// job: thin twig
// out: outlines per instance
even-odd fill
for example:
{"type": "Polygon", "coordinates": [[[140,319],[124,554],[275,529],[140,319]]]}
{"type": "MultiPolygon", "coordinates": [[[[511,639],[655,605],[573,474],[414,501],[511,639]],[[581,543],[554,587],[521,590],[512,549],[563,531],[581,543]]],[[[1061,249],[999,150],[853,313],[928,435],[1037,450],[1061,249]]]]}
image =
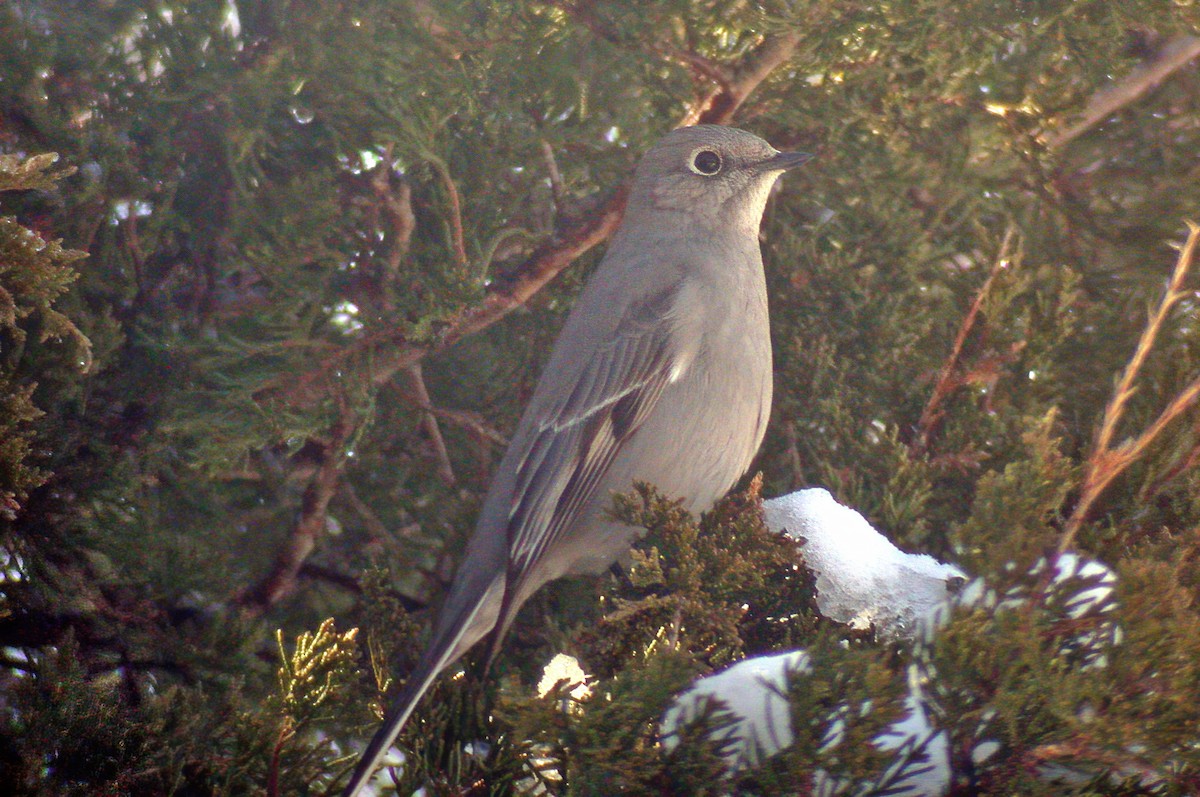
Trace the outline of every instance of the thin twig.
{"type": "Polygon", "coordinates": [[[359,516],[371,539],[371,544],[382,545],[392,536],[388,528],[370,506],[359,496],[350,479],[343,479],[339,485],[339,493],[359,516]]]}
{"type": "Polygon", "coordinates": [[[1023,756],[1031,768],[1038,768],[1047,764],[1064,763],[1069,765],[1084,761],[1094,762],[1102,765],[1113,771],[1136,772],[1149,782],[1156,782],[1162,780],[1162,772],[1126,750],[1118,753],[1104,746],[1091,743],[1086,739],[1069,739],[1065,742],[1042,744],[1030,750],[1023,756]]]}
{"type": "Polygon", "coordinates": [[[448,166],[440,157],[427,157],[437,172],[448,195],[450,203],[450,220],[452,244],[455,262],[461,269],[466,267],[468,262],[466,250],[460,197],[448,166]]]}
{"type": "Polygon", "coordinates": [[[388,249],[380,279],[381,294],[384,298],[385,309],[391,310],[391,291],[403,260],[408,251],[416,222],[412,204],[411,188],[406,180],[401,180],[397,189],[393,190],[391,184],[391,176],[393,168],[393,145],[389,144],[372,177],[371,186],[376,198],[376,206],[389,223],[388,249]]]}
{"type": "MultiPolygon", "coordinates": [[[[435,415],[432,411],[421,410],[421,427],[429,439],[437,462],[437,474],[444,484],[452,486],[457,482],[442,435],[435,415]]],[[[410,388],[422,406],[433,406],[424,379],[420,361],[413,363],[404,369],[410,388]]]]}
{"type": "Polygon", "coordinates": [[[942,366],[930,397],[917,423],[917,432],[912,449],[915,454],[922,454],[928,451],[933,428],[942,415],[942,404],[957,384],[954,376],[965,342],[988,295],[997,277],[1009,264],[1010,245],[1015,232],[1015,225],[1010,223],[1005,231],[998,254],[985,281],[976,294],[971,306],[961,323],[950,352],[942,366]]]}
{"type": "MultiPolygon", "coordinates": [[[[300,577],[311,580],[326,583],[357,596],[362,595],[364,591],[360,580],[353,576],[331,568],[315,564],[307,561],[302,567],[299,573],[300,577]]],[[[396,601],[406,612],[414,613],[428,608],[428,603],[400,592],[395,589],[388,589],[384,591],[388,597],[396,601]]]]}
{"type": "Polygon", "coordinates": [[[1188,293],[1183,290],[1184,280],[1191,266],[1200,235],[1200,225],[1189,223],[1189,233],[1160,304],[1144,328],[1134,353],[1121,376],[1104,413],[1091,454],[1088,459],[1078,501],[1066,524],[1059,546],[1060,553],[1069,549],[1095,501],[1111,482],[1134,462],[1140,459],[1165,428],[1200,397],[1200,377],[1194,380],[1177,395],[1155,420],[1140,435],[1113,448],[1112,440],[1129,400],[1136,391],[1134,383],[1170,311],[1188,293]]]}
{"type": "Polygon", "coordinates": [[[1041,139],[1047,148],[1053,150],[1061,148],[1125,107],[1133,103],[1154,89],[1170,76],[1200,55],[1200,38],[1188,35],[1180,35],[1172,38],[1165,43],[1152,59],[1136,67],[1123,79],[1094,94],[1081,113],[1067,124],[1063,120],[1054,128],[1042,134],[1041,139]]]}
{"type": "Polygon", "coordinates": [[[275,743],[272,748],[272,752],[268,768],[266,788],[266,797],[277,797],[279,793],[279,774],[283,748],[295,735],[295,729],[290,717],[285,719],[279,730],[275,743]]]}
{"type": "Polygon", "coordinates": [[[793,490],[798,489],[804,485],[809,483],[805,477],[803,461],[799,446],[799,434],[795,421],[787,421],[784,426],[784,438],[786,442],[785,457],[789,465],[789,470],[793,490]]]}
{"type": "Polygon", "coordinates": [[[125,247],[131,258],[138,295],[144,294],[146,287],[144,282],[145,276],[145,260],[140,241],[137,226],[137,214],[134,206],[135,202],[130,201],[128,207],[128,216],[123,221],[120,228],[123,234],[125,247]]]}
{"type": "MultiPolygon", "coordinates": [[[[1181,475],[1192,470],[1200,461],[1200,443],[1193,445],[1188,453],[1180,457],[1151,483],[1146,484],[1138,493],[1138,502],[1146,502],[1163,490],[1169,484],[1181,475]]],[[[1193,437],[1200,429],[1200,424],[1196,424],[1196,429],[1193,433],[1193,437]]]]}
{"type": "Polygon", "coordinates": [[[251,616],[261,615],[294,589],[299,572],[326,526],[328,506],[337,489],[344,461],[343,446],[354,432],[356,424],[349,409],[343,408],[339,418],[330,431],[330,439],[323,445],[319,464],[302,497],[300,510],[290,535],[278,552],[272,569],[258,584],[242,592],[235,600],[251,616]]]}
{"type": "Polygon", "coordinates": [[[553,148],[547,140],[543,139],[540,142],[542,152],[546,165],[549,180],[556,210],[561,208],[564,195],[561,174],[559,170],[553,148]]]}
{"type": "Polygon", "coordinates": [[[1126,403],[1135,391],[1134,382],[1152,347],[1164,321],[1172,308],[1184,295],[1182,284],[1190,265],[1199,227],[1191,227],[1187,244],[1182,249],[1171,278],[1158,308],[1145,328],[1132,357],[1121,377],[1106,411],[1096,442],[1096,450],[1104,451],[1108,449],[1126,403]]]}
{"type": "Polygon", "coordinates": [[[702,100],[691,108],[678,126],[703,123],[721,124],[728,121],[749,96],[776,69],[788,61],[796,51],[802,37],[802,31],[798,29],[783,33],[764,36],[758,47],[748,53],[736,69],[726,85],[719,85],[702,100]]]}
{"type": "Polygon", "coordinates": [[[672,44],[665,42],[655,45],[654,49],[663,55],[680,63],[688,68],[696,78],[709,81],[715,84],[718,90],[728,90],[732,82],[731,76],[727,68],[721,64],[697,53],[679,48],[672,44]]]}
{"type": "Polygon", "coordinates": [[[507,446],[509,439],[499,431],[486,423],[480,415],[471,411],[449,409],[422,402],[417,395],[403,390],[397,391],[407,400],[423,411],[430,413],[457,426],[464,428],[470,434],[478,439],[492,442],[502,446],[507,446]]]}

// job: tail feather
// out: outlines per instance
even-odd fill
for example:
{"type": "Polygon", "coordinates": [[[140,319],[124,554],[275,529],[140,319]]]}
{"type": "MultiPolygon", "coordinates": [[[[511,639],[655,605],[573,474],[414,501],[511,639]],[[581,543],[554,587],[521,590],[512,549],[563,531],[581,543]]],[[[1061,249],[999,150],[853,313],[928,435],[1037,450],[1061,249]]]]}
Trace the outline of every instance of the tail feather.
{"type": "Polygon", "coordinates": [[[348,784],[343,792],[343,797],[356,797],[373,775],[419,702],[447,663],[445,654],[441,660],[424,660],[411,675],[407,684],[386,715],[384,723],[371,740],[361,757],[348,784]]]}
{"type": "Polygon", "coordinates": [[[463,602],[460,609],[449,618],[442,618],[439,624],[440,628],[426,648],[401,693],[392,704],[385,716],[384,723],[371,740],[361,757],[348,784],[342,793],[342,797],[356,797],[370,779],[422,698],[439,674],[459,657],[495,624],[495,618],[487,612],[480,618],[480,610],[495,602],[495,593],[503,586],[503,578],[497,578],[476,597],[463,602]]]}

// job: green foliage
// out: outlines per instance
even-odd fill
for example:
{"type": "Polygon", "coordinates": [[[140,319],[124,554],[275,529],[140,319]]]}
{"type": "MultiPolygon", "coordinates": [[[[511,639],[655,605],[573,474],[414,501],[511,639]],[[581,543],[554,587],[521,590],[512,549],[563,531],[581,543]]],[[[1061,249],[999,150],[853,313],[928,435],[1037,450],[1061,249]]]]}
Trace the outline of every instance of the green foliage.
{"type": "MultiPolygon", "coordinates": [[[[63,367],[63,360],[73,357],[84,372],[90,364],[90,342],[68,317],[54,308],[55,302],[78,276],[72,264],[87,256],[85,252],[62,248],[60,240],[49,241],[8,215],[0,216],[0,517],[14,518],[29,490],[43,483],[49,474],[35,465],[32,453],[35,437],[31,423],[42,415],[33,398],[43,372],[63,367]],[[61,344],[67,340],[73,345],[63,353],[64,346],[46,348],[46,344],[61,344]]],[[[51,153],[23,159],[13,154],[0,154],[0,192],[48,190],[74,170],[51,168],[59,157],[51,153]]]]}
{"type": "Polygon", "coordinates": [[[903,685],[885,651],[851,645],[831,634],[823,634],[807,649],[813,663],[812,672],[794,672],[788,685],[794,741],[778,758],[761,764],[749,778],[752,792],[782,795],[794,790],[796,783],[813,783],[818,771],[834,782],[860,783],[867,789],[892,757],[871,744],[901,715],[900,697],[903,685]]]}
{"type": "Polygon", "coordinates": [[[402,786],[434,793],[664,794],[785,793],[822,770],[865,785],[882,765],[868,739],[893,716],[909,668],[923,673],[964,794],[1187,794],[1200,792],[1194,737],[1200,700],[1200,587],[1193,536],[1200,523],[1200,409],[1183,400],[1160,428],[1154,423],[1200,374],[1192,272],[1123,401],[1107,453],[1094,448],[1117,382],[1160,299],[1187,219],[1200,219],[1200,75],[1194,63],[1153,72],[1163,50],[1200,31],[1199,5],[1182,2],[681,2],[226,2],[17,0],[0,8],[0,675],[11,701],[0,731],[0,767],[21,794],[317,794],[336,788],[350,739],[370,733],[383,701],[402,684],[474,519],[490,473],[579,286],[600,253],[578,243],[647,147],[680,119],[723,118],[819,158],[784,180],[763,222],[776,360],[775,408],[758,463],[766,496],[819,483],[906,547],[954,560],[985,583],[935,640],[889,646],[818,619],[802,549],[763,530],[756,488],[695,520],[645,486],[619,503],[619,517],[649,529],[624,578],[560,582],[530,601],[492,673],[447,673],[404,734],[402,786]],[[790,690],[797,743],[754,770],[729,773],[704,719],[667,755],[653,737],[669,696],[693,677],[746,656],[802,646],[814,665],[790,690]],[[1119,573],[1116,607],[1101,616],[1070,617],[1065,608],[1082,587],[1050,584],[1044,565],[1068,527],[1076,547],[1119,573]],[[593,677],[591,698],[535,697],[531,686],[552,654],[574,653],[593,677]],[[1159,430],[1091,503],[1080,487],[1131,439],[1159,430]],[[837,750],[817,749],[837,711],[856,716],[837,750]],[[535,283],[558,257],[573,264],[530,296],[535,283]],[[1100,95],[1119,100],[1096,118],[1086,113],[1100,95]],[[996,743],[986,761],[971,757],[975,742],[996,743]],[[1075,765],[1064,786],[1045,773],[1075,765]]]}
{"type": "Polygon", "coordinates": [[[565,768],[568,794],[595,796],[618,793],[646,793],[654,791],[653,784],[664,779],[663,764],[656,746],[656,727],[663,707],[674,692],[684,687],[696,673],[695,664],[675,650],[648,655],[644,661],[626,668],[617,677],[599,682],[594,690],[595,697],[584,705],[581,713],[557,741],[566,754],[565,768]]]}
{"type": "Polygon", "coordinates": [[[649,655],[658,647],[689,649],[711,667],[719,667],[747,654],[803,644],[815,628],[814,582],[793,539],[769,532],[762,521],[759,482],[755,480],[747,492],[728,497],[698,523],[676,503],[657,495],[649,485],[639,485],[635,494],[618,496],[614,517],[649,532],[635,548],[627,585],[616,584],[601,597],[605,614],[584,634],[582,654],[591,672],[607,674],[619,672],[628,662],[649,655]]]}
{"type": "MultiPolygon", "coordinates": [[[[1074,467],[1060,452],[1061,441],[1053,437],[1058,413],[1053,410],[1043,417],[1027,420],[1026,455],[1007,464],[1003,471],[985,474],[978,481],[970,514],[954,534],[964,564],[973,572],[989,572],[988,562],[1001,561],[1013,563],[1010,572],[1026,572],[1038,557],[1052,546],[1056,538],[1055,522],[1074,480],[1074,467]]],[[[994,575],[1003,579],[1002,572],[994,575]]]]}
{"type": "Polygon", "coordinates": [[[278,673],[278,694],[270,703],[278,716],[277,740],[269,762],[267,785],[269,793],[299,793],[322,781],[329,781],[329,766],[333,753],[328,739],[321,739],[319,732],[323,724],[349,709],[344,698],[348,691],[345,687],[351,676],[357,652],[356,640],[358,628],[339,634],[332,619],[326,619],[315,632],[304,632],[299,635],[291,652],[286,649],[282,631],[276,633],[281,663],[278,673]]]}
{"type": "Polygon", "coordinates": [[[76,658],[77,646],[69,641],[60,654],[47,657],[42,663],[40,679],[27,679],[18,693],[18,701],[30,721],[21,730],[25,748],[21,757],[11,762],[22,768],[10,770],[10,783],[29,789],[41,776],[31,764],[44,757],[54,772],[57,785],[68,793],[81,794],[88,790],[85,783],[118,785],[146,753],[147,738],[131,723],[130,710],[119,694],[119,680],[114,677],[99,679],[91,678],[76,658]]]}

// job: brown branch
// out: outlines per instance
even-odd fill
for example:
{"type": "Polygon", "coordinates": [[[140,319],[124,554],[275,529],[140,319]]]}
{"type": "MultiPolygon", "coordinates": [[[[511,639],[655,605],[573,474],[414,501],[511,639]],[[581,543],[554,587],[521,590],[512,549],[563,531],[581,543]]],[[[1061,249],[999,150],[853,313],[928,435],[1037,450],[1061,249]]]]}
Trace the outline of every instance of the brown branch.
{"type": "Polygon", "coordinates": [[[998,254],[987,278],[976,294],[971,306],[961,323],[949,354],[942,366],[930,397],[917,423],[915,440],[910,450],[918,456],[928,451],[934,427],[942,416],[942,403],[959,383],[954,377],[965,342],[988,295],[997,277],[1009,264],[1009,251],[1015,228],[1011,222],[1005,230],[998,254]]]}
{"type": "Polygon", "coordinates": [[[343,466],[343,447],[355,429],[349,410],[343,409],[341,416],[330,431],[330,438],[322,447],[319,464],[303,494],[297,519],[287,540],[277,553],[275,562],[270,572],[256,585],[236,596],[235,603],[251,616],[261,615],[294,589],[300,571],[326,526],[328,506],[337,489],[343,466]]]}
{"type": "MultiPolygon", "coordinates": [[[[360,597],[363,593],[362,583],[355,576],[327,567],[310,562],[306,562],[299,571],[300,578],[323,582],[360,597]]],[[[388,597],[396,601],[406,612],[413,613],[429,608],[426,602],[400,592],[394,589],[389,589],[384,591],[388,597]]]]}
{"type": "Polygon", "coordinates": [[[709,81],[716,84],[716,90],[729,91],[732,79],[728,69],[723,65],[697,53],[679,48],[669,43],[659,43],[654,49],[666,57],[677,61],[688,68],[695,78],[709,81]]]}
{"type": "Polygon", "coordinates": [[[295,736],[295,728],[291,717],[286,717],[281,725],[275,743],[272,748],[272,752],[269,762],[266,789],[267,797],[278,797],[279,791],[279,774],[283,749],[286,744],[295,736]]]}
{"type": "Polygon", "coordinates": [[[553,148],[547,140],[542,139],[540,143],[544,160],[545,160],[552,193],[556,209],[561,207],[564,197],[564,191],[561,173],[558,167],[553,148]]]}
{"type": "Polygon", "coordinates": [[[400,389],[397,391],[408,401],[422,410],[467,430],[469,434],[480,440],[486,440],[502,446],[508,446],[508,438],[498,430],[487,424],[479,414],[471,411],[449,409],[422,402],[416,394],[400,389]]]}
{"type": "Polygon", "coordinates": [[[628,189],[622,185],[617,192],[586,218],[563,233],[553,235],[536,248],[525,262],[507,280],[498,280],[487,297],[479,304],[464,308],[447,319],[438,337],[432,341],[408,342],[394,329],[379,329],[323,359],[313,368],[301,374],[288,384],[270,383],[255,393],[257,401],[281,400],[294,405],[307,405],[320,401],[324,394],[318,386],[330,372],[341,367],[357,356],[372,353],[371,381],[378,386],[387,383],[400,371],[428,355],[448,348],[459,341],[488,327],[527,301],[575,259],[609,238],[619,223],[628,189]]]}
{"type": "Polygon", "coordinates": [[[305,562],[297,573],[299,578],[325,582],[345,591],[357,595],[361,595],[363,590],[357,578],[352,575],[324,566],[309,562],[305,562]]]}
{"type": "Polygon", "coordinates": [[[1136,391],[1134,383],[1167,317],[1176,304],[1187,295],[1182,286],[1191,266],[1200,236],[1200,225],[1189,223],[1189,232],[1159,306],[1149,320],[1104,412],[1092,451],[1088,459],[1079,499],[1065,526],[1059,549],[1060,553],[1069,549],[1095,501],[1111,482],[1134,462],[1141,458],[1165,428],[1200,397],[1200,376],[1185,387],[1140,435],[1113,448],[1112,440],[1129,400],[1136,391]]]}
{"type": "Polygon", "coordinates": [[[135,283],[138,296],[143,295],[146,289],[144,284],[145,274],[145,257],[142,251],[137,225],[137,214],[134,208],[134,201],[130,199],[128,207],[128,216],[122,222],[120,226],[125,247],[130,256],[134,272],[135,283]]]}
{"type": "Polygon", "coordinates": [[[1118,752],[1090,742],[1085,738],[1068,739],[1064,742],[1043,744],[1029,750],[1021,756],[1030,769],[1056,763],[1070,766],[1082,762],[1092,762],[1103,766],[1112,771],[1127,773],[1137,772],[1146,783],[1157,783],[1163,780],[1163,772],[1126,750],[1118,752]]]}
{"type": "Polygon", "coordinates": [[[456,264],[461,270],[466,268],[468,261],[465,246],[465,240],[460,197],[447,164],[439,158],[430,156],[428,159],[438,174],[448,195],[450,203],[450,219],[452,247],[456,264]]]}
{"type": "Polygon", "coordinates": [[[417,27],[438,38],[451,37],[452,31],[439,20],[431,0],[410,0],[410,5],[417,27]]]}
{"type": "MultiPolygon", "coordinates": [[[[1180,457],[1157,478],[1151,483],[1145,484],[1138,494],[1138,501],[1144,503],[1148,501],[1181,475],[1190,471],[1200,463],[1200,444],[1194,444],[1188,452],[1180,457]]],[[[1200,431],[1200,423],[1195,426],[1200,431]]]]}
{"type": "Polygon", "coordinates": [[[371,539],[370,544],[375,545],[381,545],[392,536],[388,528],[368,504],[361,499],[350,480],[343,480],[339,486],[339,492],[359,516],[371,539]]]}
{"type": "Polygon", "coordinates": [[[376,206],[386,219],[390,227],[389,246],[380,279],[385,308],[391,310],[390,292],[404,258],[408,251],[416,223],[412,202],[411,188],[406,180],[401,180],[397,189],[393,190],[391,184],[393,146],[389,144],[371,179],[371,186],[376,198],[376,206]]]}
{"type": "Polygon", "coordinates": [[[1052,129],[1041,134],[1041,140],[1048,149],[1053,150],[1061,148],[1125,107],[1132,104],[1157,87],[1170,76],[1200,55],[1200,38],[1188,35],[1179,35],[1166,42],[1152,59],[1133,69],[1125,78],[1095,93],[1078,116],[1060,120],[1052,129]]]}
{"type": "Polygon", "coordinates": [[[788,61],[796,51],[802,36],[801,31],[797,30],[764,36],[762,42],[744,58],[734,71],[726,86],[716,88],[686,113],[679,126],[695,124],[722,124],[728,122],[745,101],[773,71],[788,61]]]}
{"type": "MultiPolygon", "coordinates": [[[[716,84],[712,92],[727,91],[731,80],[730,71],[727,66],[693,51],[682,48],[666,40],[654,42],[643,42],[636,47],[636,51],[645,51],[652,55],[674,61],[687,68],[696,79],[709,81],[716,84]]],[[[594,2],[573,2],[569,0],[551,0],[551,5],[564,12],[598,38],[616,46],[627,46],[631,43],[616,31],[608,22],[595,13],[594,2]]],[[[695,123],[683,121],[680,126],[695,123]]]]}
{"type": "Polygon", "coordinates": [[[470,411],[454,410],[438,407],[430,407],[428,411],[458,426],[462,427],[475,437],[481,441],[488,441],[506,447],[509,441],[505,435],[485,422],[478,414],[470,411]]]}
{"type": "Polygon", "coordinates": [[[785,458],[789,465],[790,483],[793,490],[798,489],[809,482],[805,477],[805,471],[799,445],[799,433],[795,421],[787,421],[784,426],[784,439],[786,443],[785,458]]]}
{"type": "MultiPolygon", "coordinates": [[[[421,427],[429,439],[437,462],[437,472],[440,479],[449,487],[457,483],[444,440],[434,413],[427,410],[421,410],[421,427]]],[[[410,388],[422,406],[431,408],[432,404],[423,376],[421,364],[419,361],[411,364],[404,369],[410,388]]]]}
{"type": "Polygon", "coordinates": [[[450,28],[439,19],[437,5],[433,0],[409,0],[413,21],[418,29],[427,33],[442,55],[452,60],[458,60],[465,51],[474,45],[461,31],[450,28]]]}

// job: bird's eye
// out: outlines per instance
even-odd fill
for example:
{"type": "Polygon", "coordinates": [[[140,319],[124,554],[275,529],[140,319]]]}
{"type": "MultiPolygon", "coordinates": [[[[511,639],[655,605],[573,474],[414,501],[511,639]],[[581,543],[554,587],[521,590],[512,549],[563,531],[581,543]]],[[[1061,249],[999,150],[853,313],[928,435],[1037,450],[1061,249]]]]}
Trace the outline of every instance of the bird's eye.
{"type": "Polygon", "coordinates": [[[697,174],[708,176],[716,175],[721,169],[723,164],[720,155],[712,150],[702,149],[695,153],[692,158],[690,165],[691,170],[697,174]]]}

